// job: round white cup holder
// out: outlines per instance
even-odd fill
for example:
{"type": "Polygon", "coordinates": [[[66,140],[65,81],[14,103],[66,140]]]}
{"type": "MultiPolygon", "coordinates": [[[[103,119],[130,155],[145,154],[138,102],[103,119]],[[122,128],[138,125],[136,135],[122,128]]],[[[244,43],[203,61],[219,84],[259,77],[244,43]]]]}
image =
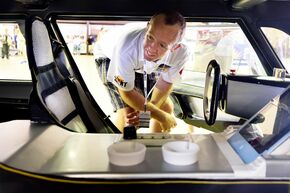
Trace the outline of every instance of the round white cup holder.
{"type": "Polygon", "coordinates": [[[120,166],[130,166],[138,164],[144,161],[145,158],[146,146],[141,143],[133,141],[123,141],[112,144],[108,147],[107,151],[110,163],[120,166]]]}
{"type": "Polygon", "coordinates": [[[177,165],[181,165],[179,166],[185,165],[189,165],[193,164],[198,161],[198,154],[200,149],[198,145],[195,143],[194,143],[187,141],[173,141],[165,143],[162,147],[162,153],[164,161],[170,164],[177,165]]]}

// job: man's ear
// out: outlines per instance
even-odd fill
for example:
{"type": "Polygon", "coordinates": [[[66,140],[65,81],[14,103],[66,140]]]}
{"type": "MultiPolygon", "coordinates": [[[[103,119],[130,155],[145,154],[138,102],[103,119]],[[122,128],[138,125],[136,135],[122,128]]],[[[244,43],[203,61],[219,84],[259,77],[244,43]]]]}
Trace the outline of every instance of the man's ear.
{"type": "Polygon", "coordinates": [[[181,46],[180,43],[182,40],[184,36],[184,30],[182,30],[179,35],[179,37],[176,43],[171,49],[172,52],[179,48],[181,46]]]}
{"type": "Polygon", "coordinates": [[[147,32],[150,26],[150,21],[148,21],[146,26],[146,30],[147,32]]]}

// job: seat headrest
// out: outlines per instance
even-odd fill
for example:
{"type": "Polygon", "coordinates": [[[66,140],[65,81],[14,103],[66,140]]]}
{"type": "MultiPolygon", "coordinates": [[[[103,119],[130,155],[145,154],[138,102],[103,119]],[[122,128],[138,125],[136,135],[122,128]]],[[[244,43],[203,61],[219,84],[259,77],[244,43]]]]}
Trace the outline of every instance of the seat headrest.
{"type": "Polygon", "coordinates": [[[32,23],[32,36],[33,50],[35,58],[36,65],[39,67],[42,66],[49,64],[54,61],[53,56],[51,44],[47,29],[45,25],[42,21],[36,20],[32,23]]]}

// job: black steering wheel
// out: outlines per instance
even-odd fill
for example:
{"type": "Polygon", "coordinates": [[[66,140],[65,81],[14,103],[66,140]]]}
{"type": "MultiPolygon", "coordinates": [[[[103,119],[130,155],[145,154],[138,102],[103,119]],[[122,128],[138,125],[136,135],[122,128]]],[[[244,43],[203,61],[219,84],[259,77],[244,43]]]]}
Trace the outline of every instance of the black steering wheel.
{"type": "Polygon", "coordinates": [[[220,67],[216,60],[211,60],[208,65],[206,72],[206,76],[204,93],[203,100],[203,108],[204,116],[205,120],[208,125],[213,125],[215,122],[217,114],[217,110],[219,99],[220,79],[220,67]]]}

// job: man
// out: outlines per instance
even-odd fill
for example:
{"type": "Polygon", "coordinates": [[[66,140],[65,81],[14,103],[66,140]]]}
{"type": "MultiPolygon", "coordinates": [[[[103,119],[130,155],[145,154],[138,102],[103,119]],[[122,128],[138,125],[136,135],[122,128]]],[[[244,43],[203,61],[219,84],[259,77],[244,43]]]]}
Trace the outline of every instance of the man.
{"type": "Polygon", "coordinates": [[[8,29],[5,29],[5,32],[3,36],[2,43],[2,58],[3,60],[6,56],[7,59],[9,59],[9,49],[11,42],[11,41],[10,37],[8,33],[8,29]]]}
{"type": "MultiPolygon", "coordinates": [[[[115,44],[113,48],[109,49],[105,54],[109,59],[100,58],[96,60],[103,80],[108,89],[115,109],[117,113],[117,121],[116,126],[122,132],[125,125],[138,125],[140,116],[150,116],[152,119],[150,128],[155,132],[167,131],[176,126],[176,120],[172,114],[173,110],[173,105],[169,97],[174,82],[180,78],[185,63],[189,57],[189,53],[185,45],[180,43],[184,32],[186,23],[182,15],[177,12],[160,12],[153,15],[145,28],[132,27],[126,26],[125,31],[119,32],[118,38],[115,37],[115,44]],[[106,63],[106,68],[103,67],[106,63]],[[151,95],[151,88],[153,90],[151,95]]],[[[108,47],[108,44],[102,47],[108,47]]]]}

